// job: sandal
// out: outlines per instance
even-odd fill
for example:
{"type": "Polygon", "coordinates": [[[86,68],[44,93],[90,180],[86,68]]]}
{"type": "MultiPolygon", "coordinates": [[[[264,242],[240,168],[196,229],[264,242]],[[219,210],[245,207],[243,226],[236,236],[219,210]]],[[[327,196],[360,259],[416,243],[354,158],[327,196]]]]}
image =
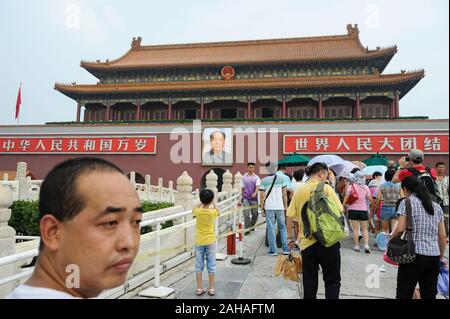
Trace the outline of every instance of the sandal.
{"type": "Polygon", "coordinates": [[[216,294],[215,289],[210,289],[209,288],[208,293],[210,296],[215,296],[215,292],[216,294]]]}
{"type": "Polygon", "coordinates": [[[203,288],[201,289],[197,288],[199,289],[196,289],[196,295],[198,296],[202,296],[206,291],[207,290],[203,288]]]}

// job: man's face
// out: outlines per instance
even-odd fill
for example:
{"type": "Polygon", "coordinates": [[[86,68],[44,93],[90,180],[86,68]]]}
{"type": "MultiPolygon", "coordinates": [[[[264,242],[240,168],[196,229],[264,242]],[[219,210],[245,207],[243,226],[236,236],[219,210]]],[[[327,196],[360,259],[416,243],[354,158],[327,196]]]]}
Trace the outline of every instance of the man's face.
{"type": "Polygon", "coordinates": [[[248,174],[253,174],[254,170],[255,170],[255,166],[253,165],[248,165],[247,170],[248,168],[248,174]]]}
{"type": "Polygon", "coordinates": [[[80,176],[76,183],[76,190],[82,197],[85,203],[85,208],[71,220],[62,223],[59,247],[57,253],[57,271],[64,275],[67,265],[71,264],[78,265],[80,272],[80,287],[76,290],[85,297],[95,297],[103,290],[119,286],[125,281],[129,269],[138,251],[140,240],[140,227],[139,223],[142,217],[140,201],[135,190],[125,176],[116,172],[92,172],[80,176]]]}
{"type": "Polygon", "coordinates": [[[437,173],[440,175],[444,175],[445,173],[446,168],[445,165],[441,165],[443,164],[439,165],[436,168],[437,173]]]}
{"type": "Polygon", "coordinates": [[[211,149],[212,149],[214,153],[219,153],[223,151],[225,142],[224,138],[222,133],[218,132],[215,132],[211,141],[211,149]]]}

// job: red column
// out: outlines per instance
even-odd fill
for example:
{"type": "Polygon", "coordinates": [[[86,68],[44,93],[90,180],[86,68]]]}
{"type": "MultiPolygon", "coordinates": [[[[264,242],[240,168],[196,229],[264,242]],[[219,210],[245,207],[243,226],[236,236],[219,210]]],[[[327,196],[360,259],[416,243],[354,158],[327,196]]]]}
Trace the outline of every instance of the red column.
{"type": "Polygon", "coordinates": [[[168,120],[171,120],[172,118],[172,98],[169,98],[168,105],[168,120]]]}
{"type": "Polygon", "coordinates": [[[138,121],[140,120],[141,116],[141,103],[139,99],[137,102],[137,108],[135,120],[138,121]]]}
{"type": "Polygon", "coordinates": [[[393,99],[392,100],[389,105],[389,117],[395,117],[395,105],[394,107],[395,102],[395,98],[393,99]]]}
{"type": "Polygon", "coordinates": [[[319,95],[318,110],[318,118],[323,118],[323,104],[322,95],[319,95]]]}
{"type": "Polygon", "coordinates": [[[399,95],[400,94],[396,93],[395,98],[395,115],[396,117],[400,117],[399,104],[399,95]]]}
{"type": "Polygon", "coordinates": [[[361,109],[360,100],[360,96],[358,93],[356,96],[356,112],[355,116],[358,118],[361,118],[361,112],[362,114],[361,109]]]}
{"type": "Polygon", "coordinates": [[[110,103],[108,100],[106,107],[106,120],[104,121],[109,121],[110,119],[110,103]]]}
{"type": "Polygon", "coordinates": [[[287,113],[286,110],[286,98],[283,94],[282,101],[282,118],[286,118],[287,113]]]}
{"type": "Polygon", "coordinates": [[[253,118],[252,114],[251,101],[251,97],[248,97],[247,110],[247,118],[253,118]]]}
{"type": "Polygon", "coordinates": [[[79,122],[80,122],[81,107],[81,103],[82,102],[78,101],[77,106],[77,114],[76,121],[79,122]]]}
{"type": "Polygon", "coordinates": [[[204,97],[201,97],[200,113],[200,119],[204,119],[204,97]]]}

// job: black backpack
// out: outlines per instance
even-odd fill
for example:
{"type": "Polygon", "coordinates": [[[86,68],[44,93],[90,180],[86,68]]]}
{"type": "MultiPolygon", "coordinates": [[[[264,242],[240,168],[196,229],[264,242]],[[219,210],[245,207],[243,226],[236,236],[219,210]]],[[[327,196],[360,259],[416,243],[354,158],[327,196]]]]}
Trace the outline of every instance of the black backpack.
{"type": "Polygon", "coordinates": [[[406,169],[414,175],[414,176],[418,177],[421,182],[425,185],[429,192],[431,196],[433,201],[439,204],[441,204],[442,200],[437,190],[435,179],[432,177],[430,168],[426,167],[425,171],[420,171],[413,167],[411,167],[406,169]]]}

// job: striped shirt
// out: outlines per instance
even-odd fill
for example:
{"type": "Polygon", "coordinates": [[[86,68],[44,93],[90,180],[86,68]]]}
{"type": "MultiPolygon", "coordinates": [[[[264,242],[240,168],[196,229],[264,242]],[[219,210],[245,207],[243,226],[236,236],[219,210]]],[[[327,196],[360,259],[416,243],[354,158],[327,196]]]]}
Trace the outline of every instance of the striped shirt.
{"type": "Polygon", "coordinates": [[[388,206],[396,206],[397,201],[400,199],[400,192],[401,190],[400,183],[393,183],[390,181],[383,183],[379,188],[378,192],[380,192],[380,199],[383,203],[383,205],[388,206]]]}
{"type": "MultiPolygon", "coordinates": [[[[282,189],[290,187],[289,182],[290,184],[289,178],[283,173],[278,171],[276,174],[277,177],[271,192],[264,202],[264,208],[267,210],[284,210],[283,192],[282,189]]],[[[272,184],[275,174],[266,177],[261,180],[260,185],[260,191],[264,192],[269,190],[272,184]]],[[[267,193],[264,195],[267,196],[267,193]]]]}
{"type": "MultiPolygon", "coordinates": [[[[410,196],[412,212],[413,230],[413,239],[415,246],[415,250],[416,254],[427,256],[440,256],[440,251],[438,241],[438,226],[441,221],[443,221],[443,212],[441,206],[433,202],[434,215],[431,215],[426,212],[419,198],[414,195],[410,196]]],[[[399,204],[398,215],[406,216],[406,210],[405,199],[399,204]]]]}

